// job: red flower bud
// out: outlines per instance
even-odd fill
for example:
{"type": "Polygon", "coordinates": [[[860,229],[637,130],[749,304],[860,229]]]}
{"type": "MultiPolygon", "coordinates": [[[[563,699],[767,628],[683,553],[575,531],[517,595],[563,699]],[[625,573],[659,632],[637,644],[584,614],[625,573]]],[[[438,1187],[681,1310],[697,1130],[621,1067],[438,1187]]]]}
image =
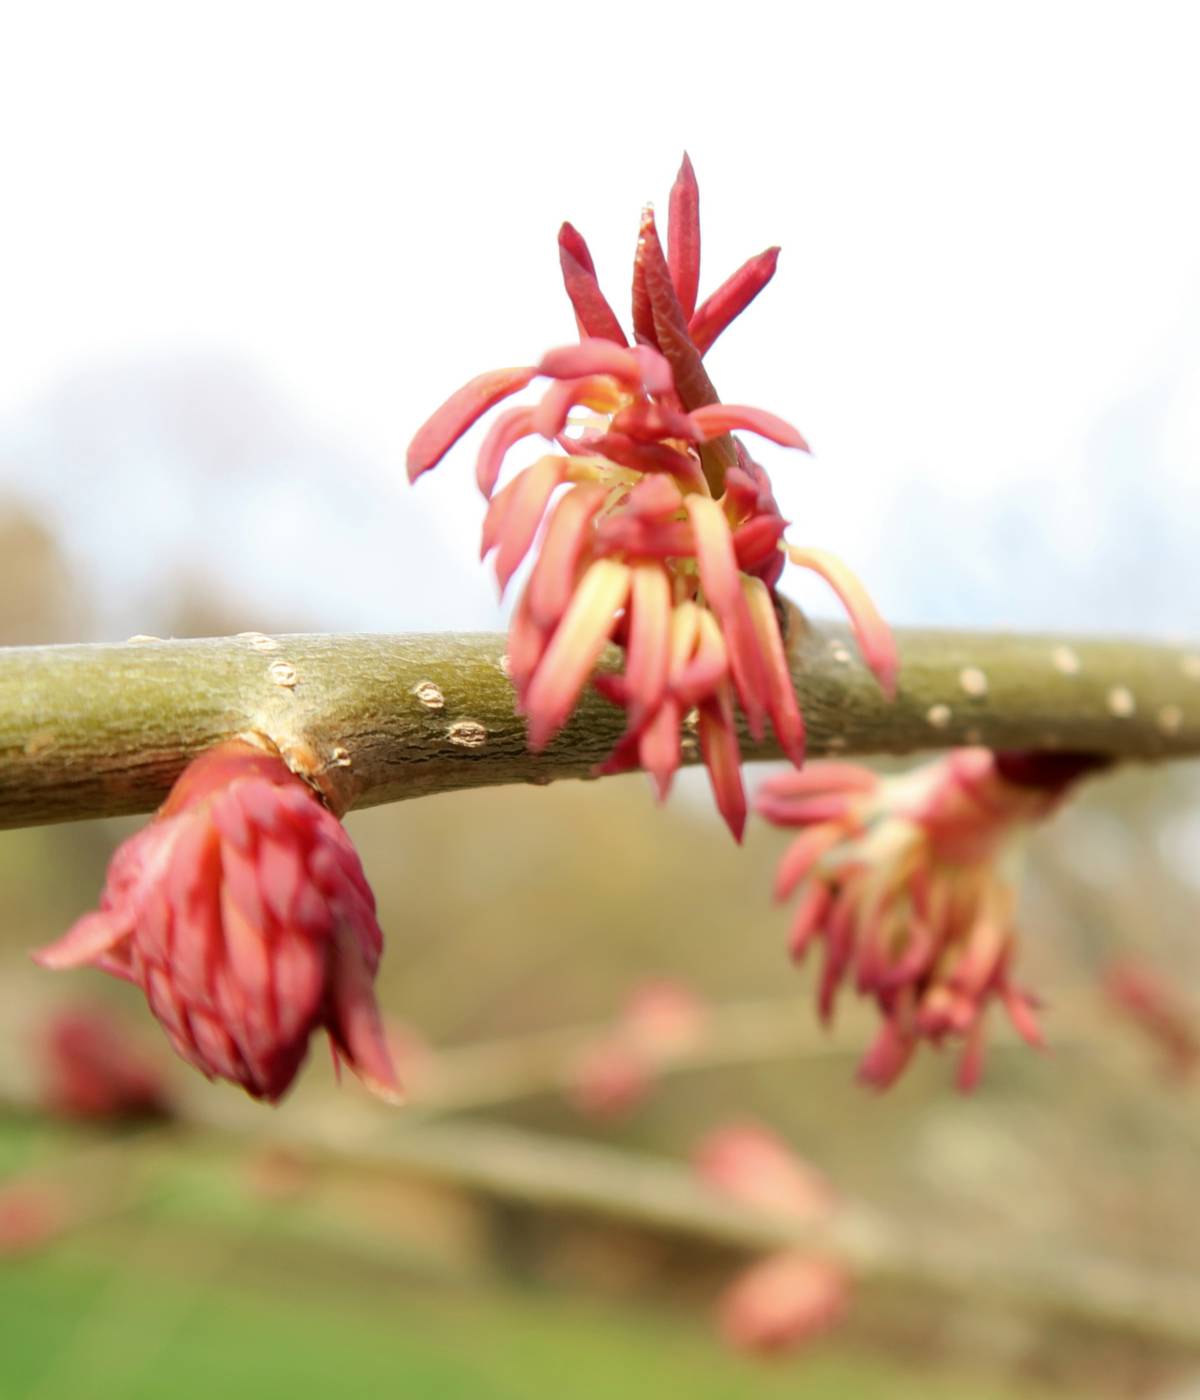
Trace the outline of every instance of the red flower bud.
{"type": "Polygon", "coordinates": [[[84,916],[63,937],[34,956],[43,967],[59,969],[91,964],[139,985],[177,1052],[207,1076],[239,1083],[252,1097],[276,1101],[288,1090],[307,1052],[309,1036],[323,1026],[335,1052],[375,1093],[394,1100],[398,1087],[371,988],[383,946],[373,900],[356,853],[340,823],[282,760],[237,740],[219,746],[190,763],[151,824],[124,843],[113,856],[99,910],[84,916]]]}

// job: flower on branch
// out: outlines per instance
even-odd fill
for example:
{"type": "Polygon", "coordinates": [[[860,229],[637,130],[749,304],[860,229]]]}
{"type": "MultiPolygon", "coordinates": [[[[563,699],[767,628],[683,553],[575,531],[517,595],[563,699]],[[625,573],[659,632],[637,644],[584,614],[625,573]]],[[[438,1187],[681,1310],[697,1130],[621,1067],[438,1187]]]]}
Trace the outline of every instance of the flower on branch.
{"type": "Polygon", "coordinates": [[[288,1090],[305,1057],[311,1033],[323,1027],[329,1035],[336,1063],[343,1062],[375,1092],[391,1100],[399,1093],[372,989],[383,945],[372,895],[354,848],[340,823],[281,759],[238,740],[202,754],[186,768],[152,822],[124,843],[112,858],[99,910],[85,915],[63,937],[34,955],[42,966],[58,970],[90,964],[139,986],[177,1052],[208,1077],[230,1079],[256,1098],[275,1102],[288,1090]]]}
{"type": "MultiPolygon", "coordinates": [[[[454,394],[415,435],[407,456],[411,481],[435,466],[462,435],[489,410],[541,377],[550,383],[538,404],[509,407],[495,419],[480,448],[475,475],[488,504],[480,552],[492,554],[502,592],[530,553],[536,555],[509,629],[508,668],[534,751],[544,748],[566,723],[608,642],[624,649],[623,670],[593,679],[602,694],[626,712],[626,731],[601,771],[647,770],[663,798],[679,765],[684,724],[694,724],[719,810],[738,840],[747,816],[734,711],[740,707],[752,738],[762,739],[768,719],[783,751],[798,767],[804,756],[804,725],[791,681],[774,593],[785,559],[781,517],[766,474],[731,433],[738,429],[807,452],[801,433],[770,412],[719,402],[701,357],[774,275],[778,248],[750,259],[698,307],[700,237],[697,183],[686,155],[671,195],[667,248],[663,249],[650,208],[642,216],[633,276],[632,345],[602,292],[586,242],[569,223],[559,231],[560,262],[581,342],[549,351],[537,364],[483,373],[454,394]],[[527,438],[542,438],[556,449],[498,486],[507,453],[527,438]]],[[[792,550],[793,561],[826,577],[849,610],[864,656],[888,694],[895,686],[896,658],[892,638],[857,579],[838,561],[817,550],[792,550]]]]}
{"type": "Polygon", "coordinates": [[[1043,1044],[1033,997],[1014,982],[1016,877],[1022,837],[1056,809],[1079,777],[1106,762],[1087,754],[999,753],[970,747],[896,778],[884,778],[858,765],[831,761],[773,778],[760,789],[756,809],[775,825],[802,829],[779,863],[775,891],[781,901],[799,893],[791,930],[790,953],[799,962],[818,941],[825,950],[817,1000],[822,1020],[831,1020],[838,991],[847,982],[878,1005],[884,1023],[859,1068],[862,1081],[884,1089],[900,1075],[920,1041],[962,1043],[957,1085],[966,1092],[977,1084],[983,1065],[985,1012],[992,1001],[1001,1002],[1019,1034],[1035,1048],[1043,1044]]]}

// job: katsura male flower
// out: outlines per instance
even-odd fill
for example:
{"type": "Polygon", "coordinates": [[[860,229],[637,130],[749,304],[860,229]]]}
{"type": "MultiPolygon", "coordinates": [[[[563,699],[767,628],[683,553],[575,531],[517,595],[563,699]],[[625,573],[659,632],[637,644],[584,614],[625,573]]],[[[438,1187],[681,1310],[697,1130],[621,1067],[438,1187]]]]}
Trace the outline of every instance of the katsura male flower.
{"type": "Polygon", "coordinates": [[[790,677],[774,594],[786,557],[826,578],[847,606],[865,658],[889,694],[895,685],[896,657],[890,634],[857,579],[831,555],[784,546],[782,520],[765,472],[730,433],[739,429],[806,452],[808,444],[792,426],[765,410],[719,402],[701,357],[774,275],[778,248],[751,259],[697,306],[700,258],[698,189],[686,156],[671,195],[667,249],[660,242],[652,210],[643,213],[634,267],[632,346],[600,288],[587,244],[569,223],[559,233],[560,262],[581,342],[550,351],[536,364],[482,374],[459,390],[417,433],[407,454],[410,480],[433,468],[478,418],[540,377],[550,382],[539,403],[506,408],[493,422],[476,459],[477,481],[487,501],[481,555],[493,554],[502,592],[532,550],[536,557],[511,622],[507,662],[533,750],[543,749],[566,723],[608,642],[624,648],[623,671],[594,678],[597,689],[626,712],[626,731],[602,771],[648,770],[663,798],[681,761],[683,728],[694,726],[720,811],[738,840],[747,815],[734,713],[740,707],[752,737],[762,739],[769,719],[782,750],[798,766],[804,758],[804,725],[790,677]],[[527,438],[541,438],[556,448],[497,488],[508,451],[527,438]]]}
{"type": "Polygon", "coordinates": [[[920,1041],[962,1043],[957,1084],[965,1091],[974,1087],[982,1071],[986,1009],[999,1000],[1020,1035],[1034,1047],[1043,1044],[1033,998],[1013,981],[1015,888],[1022,839],[1031,828],[1048,818],[1078,779],[1105,762],[1094,755],[1005,753],[969,747],[896,778],[884,778],[858,765],[831,761],[770,779],[759,792],[756,809],[775,825],[803,828],[777,868],[776,897],[783,900],[800,891],[791,931],[791,955],[798,961],[819,941],[825,950],[818,996],[821,1017],[830,1020],[839,989],[846,982],[877,1003],[884,1022],[860,1067],[862,1080],[883,1089],[899,1077],[920,1041]]]}
{"type": "Polygon", "coordinates": [[[138,985],[178,1054],[208,1077],[230,1079],[256,1098],[275,1102],[287,1091],[306,1056],[310,1034],[323,1027],[328,1033],[336,1063],[344,1062],[373,1091],[393,1100],[399,1091],[372,990],[383,944],[372,895],[351,842],[340,823],[281,759],[235,740],[201,755],[186,768],[152,822],[123,844],[112,858],[99,910],[83,916],[63,937],[34,955],[41,965],[55,970],[90,965],[138,985]]]}

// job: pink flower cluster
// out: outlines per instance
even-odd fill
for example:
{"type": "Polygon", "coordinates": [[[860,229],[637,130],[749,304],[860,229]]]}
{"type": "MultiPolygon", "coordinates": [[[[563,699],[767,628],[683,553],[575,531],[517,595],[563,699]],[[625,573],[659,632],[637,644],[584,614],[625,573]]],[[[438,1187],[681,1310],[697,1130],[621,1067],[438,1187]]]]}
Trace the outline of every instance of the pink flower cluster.
{"type": "MultiPolygon", "coordinates": [[[[697,308],[700,258],[699,196],[686,156],[671,195],[667,249],[661,245],[652,210],[643,213],[634,268],[632,346],[601,290],[586,243],[569,223],[559,233],[560,262],[580,334],[579,344],[552,350],[535,365],[483,373],[454,394],[417,433],[407,454],[410,480],[431,469],[483,414],[541,377],[550,382],[539,403],[508,408],[495,419],[477,456],[476,479],[488,503],[480,552],[493,553],[501,591],[532,551],[536,557],[512,619],[508,647],[509,671],[534,751],[549,743],[569,718],[607,643],[624,649],[623,671],[594,677],[597,689],[626,712],[626,729],[603,771],[645,768],[664,797],[680,761],[683,726],[694,722],[719,809],[738,840],[747,817],[734,708],[739,705],[752,738],[761,739],[768,719],[785,754],[798,766],[804,755],[804,725],[792,685],[773,590],[785,562],[782,520],[765,473],[730,434],[737,428],[806,451],[805,439],[789,424],[764,410],[720,403],[702,362],[703,354],[773,276],[778,248],[750,259],[697,308]],[[497,489],[508,452],[526,438],[541,438],[555,447],[497,489]]],[[[818,550],[792,550],[793,561],[825,576],[849,609],[865,658],[887,691],[894,687],[896,659],[890,634],[856,578],[839,561],[818,550]]]]}
{"type": "Polygon", "coordinates": [[[274,1102],[287,1091],[305,1057],[311,1032],[324,1027],[335,1054],[375,1092],[392,1099],[399,1091],[378,1015],[372,986],[383,946],[373,898],[356,853],[340,823],[282,760],[238,740],[203,753],[187,767],[153,821],[121,846],[111,862],[99,910],[85,915],[60,939],[35,955],[40,965],[58,970],[90,964],[139,986],[178,1054],[208,1077],[229,1079],[254,1097],[274,1102]]]}
{"type": "MultiPolygon", "coordinates": [[[[840,1261],[809,1248],[793,1247],[767,1255],[740,1272],[717,1299],[717,1323],[722,1336],[736,1349],[761,1354],[776,1354],[793,1350],[840,1324],[849,1308],[851,1283],[848,1271],[840,1261]]],[[[801,1224],[814,1226],[833,1217],[838,1202],[826,1178],[776,1134],[762,1125],[749,1122],[729,1124],[716,1130],[701,1143],[694,1156],[695,1173],[706,1186],[728,1198],[801,1224]]]]}
{"type": "Polygon", "coordinates": [[[919,1042],[963,1042],[957,1082],[965,1092],[977,1084],[983,1065],[985,1013],[990,1002],[1000,1001],[1020,1035],[1034,1047],[1043,1044],[1033,998],[1011,980],[1016,944],[1011,866],[1022,834],[1055,811],[1073,782],[1101,762],[1087,755],[1009,754],[965,748],[898,778],[885,778],[857,765],[830,761],[768,780],[760,792],[756,808],[775,825],[802,828],[779,865],[775,894],[781,901],[800,891],[791,930],[791,953],[797,961],[818,941],[825,951],[818,995],[820,1015],[830,1020],[839,988],[849,979],[860,994],[875,999],[884,1023],[860,1067],[860,1078],[879,1089],[889,1086],[903,1071],[919,1042]]]}
{"type": "Polygon", "coordinates": [[[631,992],[621,1012],[604,1032],[585,1046],[567,1069],[567,1098],[580,1113],[599,1118],[616,1118],[632,1110],[652,1092],[665,1066],[696,1051],[707,1031],[708,1008],[690,988],[676,980],[664,978],[642,981],[631,992]]]}

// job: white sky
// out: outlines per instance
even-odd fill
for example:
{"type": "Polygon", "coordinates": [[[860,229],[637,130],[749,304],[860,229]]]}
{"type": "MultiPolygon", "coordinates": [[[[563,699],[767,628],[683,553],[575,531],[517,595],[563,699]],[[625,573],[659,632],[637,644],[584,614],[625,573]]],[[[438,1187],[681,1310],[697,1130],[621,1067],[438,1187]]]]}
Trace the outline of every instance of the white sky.
{"type": "Polygon", "coordinates": [[[640,203],[665,198],[685,145],[699,171],[705,239],[702,291],[770,242],[784,245],[777,281],[710,356],[724,398],[761,404],[796,422],[818,451],[816,461],[763,451],[798,539],[842,551],[897,620],[1200,630],[1194,544],[1200,499],[1200,88],[1195,69],[1200,12],[1191,4],[834,4],[773,6],[739,4],[470,5],[116,4],[5,6],[0,24],[0,481],[51,508],[118,627],[137,630],[164,569],[192,556],[219,559],[228,586],[265,599],[296,598],[326,626],[489,626],[496,616],[489,581],[475,563],[480,508],[465,450],[410,492],[403,482],[403,447],[424,416],[468,376],[574,338],[556,268],[555,230],[568,217],[589,237],[605,288],[623,316],[640,203]]]}

